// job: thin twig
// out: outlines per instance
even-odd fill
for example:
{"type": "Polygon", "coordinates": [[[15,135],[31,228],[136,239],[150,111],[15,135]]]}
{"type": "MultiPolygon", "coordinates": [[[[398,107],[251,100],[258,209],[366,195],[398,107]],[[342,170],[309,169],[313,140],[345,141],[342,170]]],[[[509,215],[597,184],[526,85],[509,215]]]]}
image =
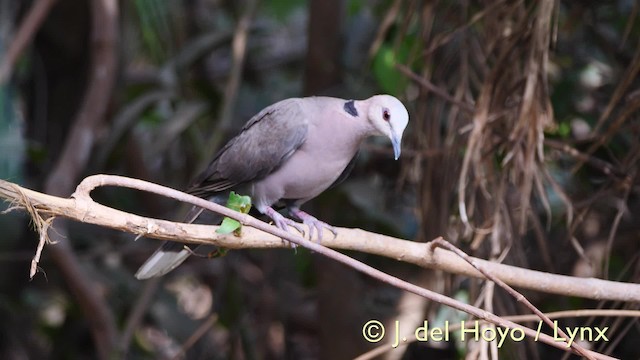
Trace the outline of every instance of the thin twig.
{"type": "Polygon", "coordinates": [[[391,27],[394,23],[399,12],[400,8],[402,4],[402,0],[395,0],[393,4],[389,8],[386,12],[385,16],[381,23],[374,40],[372,43],[368,53],[369,59],[372,59],[382,45],[385,39],[387,33],[391,27]]]}
{"type": "Polygon", "coordinates": [[[108,157],[121,139],[136,123],[142,119],[141,116],[142,112],[155,103],[162,101],[170,100],[176,96],[175,92],[163,90],[154,90],[141,95],[122,107],[118,114],[114,116],[111,122],[111,127],[107,139],[100,144],[100,148],[96,151],[94,168],[99,169],[103,168],[108,157]]]}
{"type": "Polygon", "coordinates": [[[122,358],[127,358],[127,354],[132,337],[140,322],[143,318],[150,302],[155,299],[154,296],[162,278],[158,277],[145,282],[142,290],[126,320],[124,328],[120,338],[119,345],[122,358]]]}
{"type": "Polygon", "coordinates": [[[474,105],[457,99],[449,94],[448,93],[432,83],[416,74],[408,67],[402,64],[396,64],[396,67],[399,71],[431,92],[454,105],[456,105],[469,114],[474,112],[474,105]]]}
{"type": "Polygon", "coordinates": [[[27,47],[46,18],[50,10],[55,4],[57,0],[38,0],[32,7],[22,22],[13,39],[3,59],[0,63],[0,84],[4,84],[10,76],[13,68],[19,57],[27,47]]]}
{"type": "MultiPolygon", "coordinates": [[[[432,291],[417,286],[385,273],[336,251],[263,222],[246,214],[239,213],[212,202],[172,189],[139,180],[117,176],[95,175],[84,179],[78,186],[72,199],[62,199],[46,195],[41,195],[54,202],[71,204],[70,212],[75,212],[74,216],[86,222],[97,222],[96,215],[100,212],[111,211],[107,223],[113,227],[124,227],[133,233],[153,232],[155,237],[168,239],[172,232],[175,239],[185,240],[190,236],[187,229],[212,228],[207,226],[182,224],[159,220],[147,219],[115,210],[93,202],[89,194],[95,188],[103,186],[121,186],[160,194],[169,198],[189,203],[234,219],[241,223],[280,238],[270,245],[286,246],[286,242],[298,244],[317,253],[331,258],[390,285],[413,293],[439,303],[468,313],[480,319],[484,319],[499,326],[512,329],[516,328],[527,336],[532,337],[551,346],[568,351],[577,351],[569,348],[567,342],[560,342],[545,334],[540,334],[533,330],[502,319],[493,314],[432,291]]],[[[238,238],[232,235],[221,236],[214,240],[227,240],[226,244],[236,244],[232,247],[246,246],[245,234],[238,238]]],[[[430,244],[417,244],[425,248],[418,256],[423,259],[430,252],[434,254],[434,246],[430,244]]],[[[212,238],[217,236],[208,231],[208,243],[213,243],[212,238]]],[[[627,294],[633,289],[633,284],[625,284],[627,294]]],[[[598,358],[609,358],[601,354],[591,353],[598,358]]],[[[221,241],[214,241],[221,245],[221,241]]],[[[322,240],[328,243],[332,241],[322,240]]]]}
{"type": "Polygon", "coordinates": [[[601,171],[605,175],[609,176],[613,175],[619,177],[625,176],[626,174],[615,166],[599,158],[579,151],[566,143],[556,140],[546,138],[544,140],[544,144],[549,147],[566,153],[582,162],[586,163],[601,171]]]}
{"type": "MultiPolygon", "coordinates": [[[[436,239],[431,242],[434,246],[439,246],[454,252],[483,274],[487,279],[492,281],[504,289],[516,299],[517,301],[522,303],[535,313],[538,316],[550,327],[556,329],[559,335],[566,339],[569,338],[563,330],[555,325],[545,314],[538,309],[523,295],[487,271],[480,265],[475,262],[472,258],[452,244],[441,238],[440,239],[436,239]]],[[[591,360],[595,358],[586,350],[574,341],[570,344],[577,353],[591,360]]]]}
{"type": "Polygon", "coordinates": [[[173,360],[178,360],[183,358],[186,353],[201,337],[205,335],[208,330],[217,322],[219,314],[215,313],[210,315],[182,345],[180,350],[173,358],[173,360]]]}
{"type": "Polygon", "coordinates": [[[640,7],[640,3],[635,1],[632,9],[627,20],[627,24],[625,25],[625,29],[623,33],[621,42],[618,48],[621,52],[624,48],[624,46],[631,32],[631,31],[636,23],[635,20],[638,15],[638,11],[640,7]]]}
{"type": "MultiPolygon", "coordinates": [[[[633,58],[630,63],[629,67],[626,69],[624,74],[620,77],[620,81],[616,87],[605,109],[600,115],[598,120],[592,132],[594,136],[598,134],[606,121],[613,112],[614,109],[624,97],[625,92],[627,91],[637,77],[640,72],[640,46],[636,46],[636,51],[633,58]]],[[[597,137],[601,141],[602,137],[597,137]]],[[[587,152],[591,154],[591,151],[587,152]]]]}
{"type": "Polygon", "coordinates": [[[207,107],[204,102],[192,101],[180,105],[173,115],[156,133],[154,142],[146,152],[146,156],[150,159],[154,159],[159,154],[165,151],[173,143],[176,138],[196,120],[200,117],[207,107]]]}
{"type": "MultiPolygon", "coordinates": [[[[20,187],[21,191],[40,213],[49,216],[57,216],[137,234],[161,240],[168,240],[186,243],[214,245],[230,249],[253,248],[277,248],[288,247],[287,243],[277,236],[270,236],[249,227],[242,230],[242,237],[216,234],[217,226],[186,224],[142,217],[104,206],[96,203],[87,195],[74,199],[65,199],[40,193],[20,187]]],[[[358,251],[386,257],[427,268],[440,270],[461,275],[482,278],[482,274],[469,265],[463,260],[447,251],[438,249],[431,251],[428,244],[403,240],[358,229],[339,228],[338,235],[325,237],[321,242],[327,246],[348,250],[358,251]]],[[[579,278],[536,271],[474,259],[510,285],[547,293],[601,300],[614,300],[630,302],[640,301],[640,284],[616,282],[592,278],[579,278]]],[[[173,198],[178,194],[184,194],[176,190],[134,179],[105,175],[95,175],[82,182],[90,181],[107,186],[122,186],[173,198]]],[[[21,198],[15,190],[16,184],[0,180],[0,196],[19,205],[21,198]]],[[[199,201],[197,205],[215,212],[219,211],[228,211],[229,217],[238,218],[237,213],[229,210],[221,210],[208,202],[199,201]]],[[[189,203],[193,197],[175,199],[189,203]]],[[[77,194],[86,193],[86,188],[77,190],[77,194]]]]}
{"type": "MultiPolygon", "coordinates": [[[[425,289],[383,272],[334,250],[326,247],[263,222],[246,214],[239,213],[215,203],[183,193],[174,190],[166,193],[168,197],[195,205],[235,219],[241,223],[274,235],[342,263],[381,281],[393,286],[468,313],[478,318],[486,320],[498,326],[521,329],[526,335],[540,340],[552,346],[567,350],[567,344],[549,336],[500,318],[493,314],[432,291],[425,289]]],[[[127,186],[124,178],[116,176],[91,176],[82,181],[73,196],[77,199],[90,198],[89,193],[96,187],[111,183],[118,186],[127,186]]],[[[505,283],[482,270],[471,258],[441,238],[431,241],[435,244],[446,247],[450,246],[462,254],[464,259],[489,278],[505,289],[511,289],[510,291],[518,300],[523,302],[528,306],[550,326],[554,326],[552,322],[546,317],[525,298],[505,283]]],[[[574,342],[568,345],[577,353],[589,359],[594,359],[602,354],[589,352],[574,342]]],[[[570,338],[559,328],[557,332],[566,339],[570,338]]],[[[159,185],[147,183],[150,188],[155,188],[159,185]]]]}
{"type": "Polygon", "coordinates": [[[632,189],[633,179],[635,178],[635,174],[630,174],[627,180],[623,185],[625,187],[623,195],[621,199],[616,199],[617,210],[607,239],[604,257],[604,265],[603,274],[606,280],[608,277],[610,260],[612,256],[611,252],[613,247],[613,242],[623,215],[628,213],[627,202],[632,189]]]}

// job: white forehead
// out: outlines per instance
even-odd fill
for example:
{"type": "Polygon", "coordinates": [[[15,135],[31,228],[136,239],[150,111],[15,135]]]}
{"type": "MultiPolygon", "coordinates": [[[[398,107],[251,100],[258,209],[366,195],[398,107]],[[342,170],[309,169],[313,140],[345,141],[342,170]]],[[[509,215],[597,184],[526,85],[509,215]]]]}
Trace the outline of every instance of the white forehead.
{"type": "Polygon", "coordinates": [[[381,107],[386,108],[391,112],[391,121],[395,123],[406,124],[409,118],[407,109],[400,100],[390,95],[376,95],[376,101],[381,107]]]}

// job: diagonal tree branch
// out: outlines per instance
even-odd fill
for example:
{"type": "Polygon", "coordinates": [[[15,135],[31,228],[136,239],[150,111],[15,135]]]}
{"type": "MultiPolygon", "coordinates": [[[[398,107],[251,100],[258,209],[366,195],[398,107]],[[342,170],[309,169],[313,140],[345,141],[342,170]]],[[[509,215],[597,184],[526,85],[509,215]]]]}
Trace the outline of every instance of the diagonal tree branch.
{"type": "MultiPolygon", "coordinates": [[[[569,351],[566,343],[560,342],[545,334],[538,334],[533,330],[503,319],[491,313],[393,277],[343,254],[319,244],[291,234],[245,214],[239,213],[211,202],[169,188],[135,179],[105,175],[94,175],[82,181],[70,199],[65,199],[35,192],[5,181],[0,181],[0,195],[18,205],[27,206],[24,202],[29,200],[29,204],[41,214],[48,216],[60,215],[84,222],[107,226],[160,239],[194,243],[207,243],[229,248],[266,247],[287,247],[286,241],[292,242],[343,263],[355,269],[391,285],[465,312],[502,327],[519,329],[528,336],[536,338],[549,345],[569,351]],[[95,203],[89,195],[92,190],[101,186],[121,186],[155,193],[181,201],[187,202],[238,220],[250,228],[244,228],[242,236],[216,234],[213,230],[218,227],[178,223],[162,220],[146,218],[117,210],[95,203]],[[272,234],[267,235],[251,228],[272,234]]],[[[359,230],[340,229],[338,236],[334,239],[323,239],[324,244],[341,248],[368,250],[374,244],[390,251],[397,247],[403,247],[402,251],[393,253],[392,257],[401,260],[406,260],[410,254],[421,259],[430,259],[430,263],[438,266],[453,261],[461,261],[469,272],[473,272],[475,276],[481,276],[472,267],[449,251],[433,249],[431,243],[418,243],[400,240],[359,230]],[[416,252],[406,251],[414,245],[416,252]]],[[[593,279],[586,279],[590,282],[595,281],[600,282],[600,289],[608,293],[610,289],[602,285],[612,288],[620,286],[626,290],[625,301],[638,301],[640,297],[640,286],[633,284],[625,284],[593,279]]],[[[475,259],[474,262],[481,263],[485,270],[494,272],[493,263],[475,259]]],[[[543,285],[548,285],[554,280],[562,277],[545,273],[547,277],[543,285]]],[[[601,354],[589,352],[593,358],[608,358],[601,354]]],[[[495,271],[498,278],[502,277],[506,271],[495,271]]],[[[500,265],[513,271],[518,268],[500,265]]],[[[379,254],[389,256],[386,252],[379,254]]],[[[537,272],[526,270],[531,274],[537,272]]]]}
{"type": "MultiPolygon", "coordinates": [[[[0,197],[24,207],[27,200],[43,216],[60,216],[79,221],[124,231],[156,239],[187,243],[215,245],[230,249],[255,248],[284,248],[289,246],[280,234],[274,234],[271,226],[252,217],[166,187],[135,179],[109,175],[95,175],[85,179],[78,187],[72,198],[61,198],[37,192],[0,179],[0,197]],[[196,205],[235,219],[251,227],[243,227],[241,238],[216,233],[217,226],[181,223],[144,217],[128,213],[96,203],[88,196],[89,192],[99,186],[121,186],[151,192],[196,205]]],[[[484,279],[482,274],[451,252],[437,248],[432,250],[430,244],[399,239],[358,229],[340,228],[336,238],[328,237],[322,238],[322,244],[333,248],[359,251],[391,258],[423,267],[484,279]]],[[[640,285],[592,278],[581,278],[536,271],[472,258],[499,279],[512,286],[548,293],[600,300],[613,300],[631,302],[640,300],[640,285]]],[[[320,246],[314,243],[310,247],[320,246]]]]}

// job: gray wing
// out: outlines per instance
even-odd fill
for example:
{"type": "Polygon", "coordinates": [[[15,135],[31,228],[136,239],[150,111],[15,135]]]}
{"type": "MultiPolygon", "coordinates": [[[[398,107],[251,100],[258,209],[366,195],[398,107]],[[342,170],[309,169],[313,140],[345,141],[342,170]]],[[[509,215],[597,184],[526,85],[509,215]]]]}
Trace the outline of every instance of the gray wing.
{"type": "MultiPolygon", "coordinates": [[[[215,194],[245,183],[264,177],[276,169],[294,153],[305,141],[308,128],[308,117],[303,112],[301,99],[288,99],[267,107],[248,121],[237,136],[232,139],[219,151],[205,171],[199,175],[187,192],[197,196],[208,198],[215,194]]],[[[184,244],[173,242],[165,242],[139,269],[135,275],[137,279],[146,279],[166,274],[185,261],[196,247],[191,245],[186,248],[184,244]]],[[[203,210],[194,206],[184,222],[193,222],[203,210]]]]}
{"type": "Polygon", "coordinates": [[[194,195],[204,197],[246,183],[263,178],[281,166],[305,141],[308,130],[308,115],[303,112],[303,99],[287,99],[267,107],[248,121],[237,136],[232,139],[219,151],[205,171],[198,176],[188,192],[194,195]]]}

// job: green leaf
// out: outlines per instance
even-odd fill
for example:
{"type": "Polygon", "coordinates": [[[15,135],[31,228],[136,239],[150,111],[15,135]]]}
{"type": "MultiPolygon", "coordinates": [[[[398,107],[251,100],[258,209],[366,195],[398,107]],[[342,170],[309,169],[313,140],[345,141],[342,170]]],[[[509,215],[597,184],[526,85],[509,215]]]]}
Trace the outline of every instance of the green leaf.
{"type": "MultiPolygon", "coordinates": [[[[249,212],[251,208],[251,197],[244,195],[239,195],[232,191],[231,191],[228,198],[226,206],[231,209],[245,214],[249,212]]],[[[236,236],[240,236],[241,225],[238,221],[225,216],[220,226],[216,231],[216,233],[223,234],[228,234],[234,232],[236,236]]]]}
{"type": "Polygon", "coordinates": [[[228,234],[240,229],[241,225],[239,221],[226,217],[225,217],[222,222],[220,226],[216,231],[216,233],[223,234],[228,234]]]}
{"type": "Polygon", "coordinates": [[[244,195],[239,195],[232,191],[229,196],[226,206],[231,209],[245,214],[248,213],[251,207],[251,197],[244,195]]]}

